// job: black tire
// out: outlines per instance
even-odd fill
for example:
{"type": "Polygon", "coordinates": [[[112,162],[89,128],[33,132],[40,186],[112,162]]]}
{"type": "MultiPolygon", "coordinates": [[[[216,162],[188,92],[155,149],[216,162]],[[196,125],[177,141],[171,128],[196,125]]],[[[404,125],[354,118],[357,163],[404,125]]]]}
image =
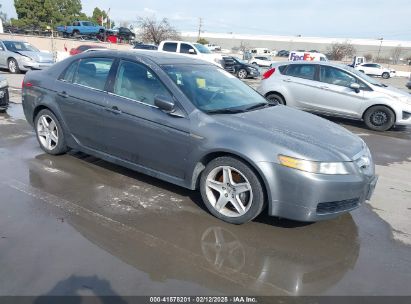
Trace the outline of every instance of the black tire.
{"type": "Polygon", "coordinates": [[[255,62],[254,62],[251,64],[257,66],[259,65],[255,62]]]}
{"type": "Polygon", "coordinates": [[[8,61],[8,68],[10,72],[14,74],[18,74],[22,72],[21,71],[18,64],[16,59],[14,58],[10,58],[8,61]]]}
{"type": "Polygon", "coordinates": [[[78,30],[74,30],[72,33],[72,36],[75,37],[76,37],[80,34],[78,30]]]}
{"type": "Polygon", "coordinates": [[[369,129],[376,131],[386,131],[390,129],[394,126],[395,122],[395,113],[389,108],[385,106],[373,106],[368,109],[365,113],[363,117],[365,123],[369,129]]]}
{"type": "Polygon", "coordinates": [[[34,126],[36,134],[36,136],[40,146],[46,153],[54,155],[58,155],[66,153],[68,150],[68,148],[66,144],[64,132],[60,123],[56,116],[49,110],[47,109],[42,109],[37,115],[34,121],[34,126]],[[38,126],[39,122],[39,119],[43,117],[43,116],[47,116],[51,118],[54,122],[57,129],[57,139],[58,137],[57,144],[51,149],[47,148],[42,142],[39,135],[39,130],[38,126]]]}
{"type": "MultiPolygon", "coordinates": [[[[207,164],[206,168],[202,173],[200,180],[200,190],[203,201],[210,212],[212,214],[216,217],[226,222],[233,224],[242,224],[251,221],[261,213],[265,204],[265,197],[263,187],[261,181],[249,165],[238,159],[231,157],[218,157],[207,164]],[[207,179],[212,171],[223,166],[227,166],[241,173],[246,179],[251,188],[249,199],[251,199],[246,206],[246,211],[244,214],[236,216],[228,216],[217,210],[210,201],[207,195],[207,184],[207,179]]],[[[232,204],[227,202],[223,209],[228,210],[230,208],[235,211],[232,204]]]]}
{"type": "Polygon", "coordinates": [[[247,78],[248,74],[247,70],[245,69],[241,69],[237,72],[237,76],[239,79],[243,79],[247,78]]]}
{"type": "Polygon", "coordinates": [[[385,79],[389,79],[390,78],[390,74],[388,72],[384,72],[382,75],[382,78],[385,79]]]}
{"type": "Polygon", "coordinates": [[[275,93],[271,93],[266,95],[266,99],[271,102],[283,105],[286,105],[286,101],[282,95],[275,93]]]}

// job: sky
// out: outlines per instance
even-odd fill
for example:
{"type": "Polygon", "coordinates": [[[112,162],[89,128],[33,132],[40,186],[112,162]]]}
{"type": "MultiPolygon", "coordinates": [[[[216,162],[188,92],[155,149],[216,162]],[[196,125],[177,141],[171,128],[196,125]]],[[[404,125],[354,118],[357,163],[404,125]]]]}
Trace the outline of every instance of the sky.
{"type": "MultiPolygon", "coordinates": [[[[117,23],[135,21],[138,16],[150,16],[154,15],[158,18],[166,17],[179,31],[198,31],[199,18],[203,18],[203,31],[208,32],[230,33],[239,34],[280,35],[297,35],[315,37],[367,38],[376,39],[380,38],[398,40],[411,40],[411,0],[397,0],[393,1],[381,0],[241,0],[154,0],[147,1],[137,0],[82,0],[83,11],[90,16],[95,6],[106,10],[110,9],[110,15],[117,23]]],[[[13,0],[2,0],[3,10],[10,17],[16,17],[13,0]]]]}

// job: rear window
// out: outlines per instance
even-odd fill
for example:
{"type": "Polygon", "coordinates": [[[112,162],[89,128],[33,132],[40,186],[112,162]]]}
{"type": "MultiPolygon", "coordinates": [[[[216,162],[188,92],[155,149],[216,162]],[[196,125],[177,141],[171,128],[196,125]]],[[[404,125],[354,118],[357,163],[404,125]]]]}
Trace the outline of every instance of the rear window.
{"type": "Polygon", "coordinates": [[[176,52],[177,50],[177,43],[164,43],[163,47],[163,51],[170,52],[176,52]]]}

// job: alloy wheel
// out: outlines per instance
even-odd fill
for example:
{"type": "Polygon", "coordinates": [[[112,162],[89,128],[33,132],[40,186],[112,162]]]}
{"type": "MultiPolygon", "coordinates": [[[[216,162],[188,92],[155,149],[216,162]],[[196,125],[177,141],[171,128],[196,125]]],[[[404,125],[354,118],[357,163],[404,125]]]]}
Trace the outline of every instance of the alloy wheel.
{"type": "Polygon", "coordinates": [[[245,214],[251,207],[253,199],[253,191],[250,183],[244,175],[238,170],[229,166],[218,166],[209,173],[206,179],[206,194],[210,203],[216,211],[225,216],[230,217],[239,217],[245,214]]]}
{"type": "Polygon", "coordinates": [[[58,144],[59,137],[57,125],[54,120],[48,115],[43,115],[38,119],[37,126],[37,135],[42,146],[48,150],[50,151],[54,149],[55,149],[58,144]]]}
{"type": "Polygon", "coordinates": [[[9,63],[9,69],[11,73],[15,73],[17,68],[17,65],[15,61],[14,60],[10,60],[9,63]]]}

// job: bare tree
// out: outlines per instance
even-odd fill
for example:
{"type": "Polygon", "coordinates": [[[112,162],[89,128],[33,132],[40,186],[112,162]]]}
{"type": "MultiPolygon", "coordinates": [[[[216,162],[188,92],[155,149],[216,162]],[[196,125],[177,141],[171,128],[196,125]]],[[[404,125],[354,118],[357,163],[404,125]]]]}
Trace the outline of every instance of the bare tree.
{"type": "Polygon", "coordinates": [[[331,45],[328,49],[328,54],[329,59],[334,60],[340,61],[347,57],[352,57],[355,55],[356,51],[355,47],[351,44],[349,42],[345,42],[343,43],[335,43],[331,45]]]}
{"type": "Polygon", "coordinates": [[[366,62],[371,62],[373,58],[372,54],[370,53],[368,53],[364,55],[364,57],[366,60],[366,62]]]}
{"type": "Polygon", "coordinates": [[[392,64],[398,64],[398,63],[400,59],[400,57],[403,51],[403,47],[402,49],[401,45],[399,45],[394,49],[392,50],[391,55],[392,60],[392,64]]]}
{"type": "Polygon", "coordinates": [[[159,22],[155,16],[149,17],[138,17],[137,24],[139,28],[140,36],[141,40],[145,42],[151,42],[157,45],[162,41],[168,39],[177,40],[181,40],[180,33],[169,23],[168,19],[164,18],[161,20],[159,22]]]}

